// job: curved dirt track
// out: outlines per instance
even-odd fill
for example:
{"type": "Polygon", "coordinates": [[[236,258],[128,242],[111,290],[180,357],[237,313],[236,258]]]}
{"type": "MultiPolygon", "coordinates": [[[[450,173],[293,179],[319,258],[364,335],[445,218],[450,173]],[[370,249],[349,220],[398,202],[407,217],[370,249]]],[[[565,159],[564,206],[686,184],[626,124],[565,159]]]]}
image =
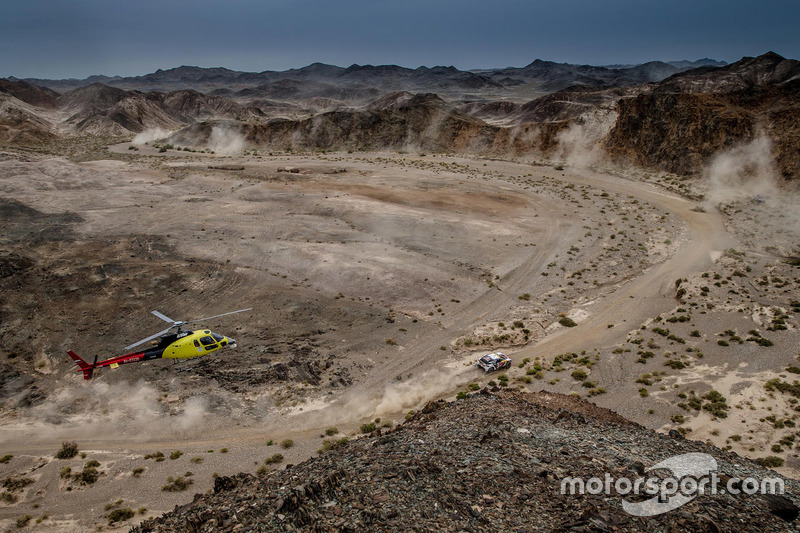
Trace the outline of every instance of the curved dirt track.
{"type": "MultiPolygon", "coordinates": [[[[579,186],[649,203],[678,217],[689,230],[676,252],[664,261],[639,272],[629,272],[594,301],[578,305],[586,315],[575,328],[557,328],[542,339],[512,353],[517,358],[540,356],[548,359],[560,353],[607,346],[624,340],[626,333],[648,319],[674,307],[674,280],[701,271],[711,264],[711,253],[732,246],[719,213],[694,211],[695,204],[649,184],[584,170],[560,171],[521,163],[447,158],[475,175],[469,179],[457,174],[441,179],[428,169],[406,184],[408,158],[398,157],[388,172],[377,160],[357,158],[347,163],[352,166],[351,178],[317,178],[286,182],[285,186],[201,174],[188,182],[164,180],[163,173],[129,173],[131,183],[89,172],[94,166],[114,172],[120,165],[89,164],[77,173],[77,183],[90,185],[87,194],[70,182],[69,170],[63,172],[64,188],[56,194],[40,193],[58,162],[47,162],[39,182],[27,178],[19,187],[18,197],[41,208],[56,209],[70,194],[70,202],[85,219],[84,230],[88,235],[142,232],[125,217],[132,209],[155,208],[159,216],[144,223],[154,235],[175,234],[186,236],[177,242],[190,258],[195,254],[223,263],[229,257],[242,257],[250,269],[266,272],[248,283],[267,278],[275,258],[300,265],[293,278],[316,275],[306,262],[348,261],[338,271],[359,271],[352,256],[336,251],[338,241],[305,250],[277,237],[269,218],[283,203],[289,205],[286,225],[325,222],[320,230],[359,248],[365,259],[373,252],[389,254],[376,260],[386,269],[399,268],[388,296],[415,291],[419,302],[426,293],[402,277],[417,266],[398,264],[415,253],[428,269],[448,268],[449,257],[469,258],[483,246],[502,256],[504,249],[464,239],[472,248],[433,255],[424,250],[436,241],[415,240],[401,232],[436,230],[436,226],[408,225],[415,215],[437,214],[439,220],[456,228],[473,217],[492,231],[504,227],[506,206],[513,222],[535,231],[536,247],[519,249],[500,259],[502,280],[488,287],[462,277],[450,284],[456,291],[460,282],[473,284],[461,292],[465,301],[428,321],[418,334],[402,339],[402,350],[366,360],[375,367],[361,380],[327,402],[319,402],[291,416],[293,429],[315,429],[339,418],[352,421],[373,415],[376,408],[396,414],[408,405],[454,391],[470,379],[469,356],[452,356],[446,362],[440,349],[484,322],[502,319],[550,262],[583,232],[577,215],[568,215],[565,201],[526,191],[526,184],[508,178],[535,172],[550,183],[579,186]],[[405,223],[404,230],[386,227],[367,215],[373,209],[382,209],[380,216],[405,223]],[[218,226],[225,238],[209,242],[204,225],[218,226]],[[105,207],[90,199],[93,188],[107,196],[105,207]],[[396,405],[384,401],[388,394],[409,396],[396,405]],[[185,203],[199,196],[214,203],[185,203]],[[331,224],[329,220],[347,222],[350,230],[331,224]],[[208,218],[196,218],[195,208],[208,218]],[[272,238],[259,248],[259,239],[272,238]],[[204,207],[220,205],[215,212],[204,207]]],[[[239,301],[249,290],[243,276],[212,270],[186,288],[190,294],[201,294],[216,277],[216,297],[242,308],[239,301]]],[[[173,293],[160,303],[166,311],[180,306],[185,297],[173,293]]],[[[353,274],[332,278],[339,285],[353,282],[353,274]]],[[[202,307],[185,310],[188,315],[203,315],[202,307]]],[[[300,164],[324,166],[326,162],[307,162],[302,158],[300,164]]]]}
{"type": "MultiPolygon", "coordinates": [[[[520,304],[520,293],[558,290],[567,277],[541,276],[556,258],[572,271],[592,262],[602,231],[574,263],[564,263],[570,244],[578,244],[597,206],[585,212],[558,195],[560,185],[586,186],[596,197],[604,190],[621,203],[633,199],[650,204],[652,213],[668,211],[682,226],[666,230],[678,243],[669,257],[643,270],[626,271],[600,289],[588,285],[596,299],[573,304],[584,312],[578,326],[547,328],[549,335],[520,349],[505,350],[517,361],[525,357],[551,359],[557,354],[615,345],[646,320],[675,308],[675,280],[708,269],[714,252],[734,246],[718,212],[697,212],[695,203],[645,183],[588,171],[554,169],[511,162],[474,160],[450,158],[480,175],[418,173],[404,166],[410,158],[398,158],[394,168],[359,159],[347,162],[350,172],[342,177],[321,176],[283,183],[199,174],[191,179],[165,179],[162,173],[114,175],[115,169],[96,164],[109,175],[104,179],[87,171],[71,178],[66,170],[63,190],[42,192],[50,177],[21,180],[12,191],[21,201],[47,212],[58,212],[65,202],[83,217],[82,229],[90,240],[100,235],[180,235],[176,246],[185,256],[202,258],[183,293],[168,290],[158,307],[172,317],[179,308],[188,318],[208,315],[205,301],[186,296],[205,294],[219,300],[220,312],[243,307],[273,289],[277,271],[287,274],[283,292],[254,315],[265,315],[267,305],[297,304],[286,295],[298,291],[314,316],[326,290],[330,299],[355,279],[386,281],[389,289],[376,295],[372,286],[348,295],[348,305],[375,310],[370,323],[344,325],[338,337],[365,335],[366,340],[342,360],[355,364],[369,363],[351,386],[295,408],[276,409],[261,416],[214,413],[181,431],[169,426],[182,420],[156,412],[150,429],[146,418],[117,426],[112,417],[91,410],[91,395],[134,405],[121,413],[136,416],[141,396],[154,396],[145,406],[161,409],[154,397],[162,392],[147,377],[180,388],[188,376],[154,366],[128,369],[89,384],[66,378],[55,382],[62,392],[80,388],[87,397],[64,395],[65,400],[85,401],[74,434],[68,424],[19,426],[19,438],[5,434],[4,450],[32,462],[51,455],[64,438],[75,439],[94,456],[104,457],[119,473],[102,488],[72,492],[68,500],[60,490],[48,492],[41,506],[54,516],[69,516],[77,505],[98,508],[120,496],[160,513],[185,500],[186,494],[165,495],[159,488],[163,477],[176,474],[179,462],[144,463],[141,456],[157,451],[186,450],[186,456],[206,453],[205,464],[188,464],[198,480],[196,491],[210,488],[212,472],[226,474],[256,469],[251,461],[278,451],[264,446],[266,437],[295,439],[295,447],[282,451],[290,462],[302,461],[317,452],[325,429],[337,425],[342,435],[356,433],[361,422],[378,416],[399,422],[406,411],[431,399],[450,396],[483,376],[470,364],[476,354],[441,349],[484,323],[508,319],[520,304]],[[468,233],[471,228],[484,228],[481,235],[463,235],[452,250],[434,249],[456,232],[468,233]],[[149,471],[143,481],[131,486],[129,470],[144,464],[149,471]],[[515,181],[514,176],[530,176],[533,169],[550,188],[527,190],[538,179],[515,181]],[[421,282],[434,272],[436,306],[421,282]],[[396,309],[398,323],[386,326],[385,309],[396,309]],[[397,335],[401,346],[383,346],[384,335],[397,335]],[[101,195],[106,205],[96,206],[91,194],[101,195]],[[476,279],[484,270],[500,276],[476,279]],[[426,312],[440,304],[447,313],[426,312]],[[536,240],[535,245],[520,246],[521,239],[536,240]],[[241,264],[227,269],[226,257],[241,264]],[[443,234],[437,242],[424,231],[443,234]],[[285,217],[284,226],[276,226],[275,217],[285,217]],[[453,266],[462,257],[471,264],[453,266]],[[507,224],[519,225],[501,235],[507,224]],[[225,455],[207,450],[230,449],[225,455]],[[89,182],[88,191],[74,185],[89,182]],[[401,264],[409,257],[419,264],[401,264]],[[22,435],[37,435],[34,443],[22,435]],[[401,338],[401,326],[410,332],[401,338]]],[[[274,338],[260,334],[279,324],[253,315],[249,332],[253,357],[274,338]]],[[[146,310],[128,308],[137,321],[133,331],[151,327],[146,310]]],[[[43,469],[47,483],[58,486],[58,471],[43,469]]],[[[88,510],[79,520],[84,525],[98,518],[88,510]]],[[[182,396],[203,395],[203,390],[185,389],[182,396]]],[[[225,366],[223,353],[207,364],[225,366]]],[[[557,308],[572,304],[573,296],[558,301],[557,308]]]]}
{"type": "MultiPolygon", "coordinates": [[[[650,203],[674,214],[686,224],[688,233],[676,252],[668,259],[615,286],[613,291],[583,307],[590,314],[575,327],[569,328],[560,327],[539,341],[518,350],[504,350],[518,360],[539,356],[547,360],[563,352],[574,352],[612,345],[624,341],[629,331],[638,328],[643,322],[676,307],[675,280],[706,270],[713,262],[713,254],[733,247],[735,242],[725,228],[720,214],[714,210],[705,211],[698,209],[698,204],[647,183],[584,170],[571,170],[569,174],[548,171],[549,176],[568,184],[588,185],[603,191],[618,193],[650,203]]],[[[351,423],[375,415],[402,418],[404,411],[427,400],[451,396],[476,377],[474,367],[466,366],[474,358],[469,355],[461,365],[433,366],[426,360],[429,354],[436,354],[439,347],[451,341],[453,333],[444,327],[439,335],[433,335],[406,346],[409,357],[401,357],[385,365],[377,374],[383,377],[352,387],[335,401],[317,410],[293,415],[292,426],[305,429],[322,428],[332,420],[341,419],[343,423],[351,423]],[[412,375],[417,383],[393,384],[393,377],[402,374],[412,375]]],[[[462,331],[480,323],[497,310],[513,305],[525,282],[534,277],[551,257],[552,248],[560,237],[560,224],[548,225],[545,239],[528,260],[503,279],[502,285],[506,290],[489,290],[447,319],[448,324],[457,324],[462,331]]],[[[518,172],[526,166],[514,163],[498,163],[503,171],[518,172]]]]}
{"type": "Polygon", "coordinates": [[[518,357],[550,356],[569,351],[578,351],[619,342],[627,331],[636,328],[644,321],[676,306],[675,293],[675,281],[706,269],[713,263],[712,254],[733,246],[734,241],[725,228],[721,216],[715,211],[701,212],[697,210],[698,203],[677,196],[645,183],[618,179],[605,175],[591,175],[583,173],[577,177],[566,180],[575,183],[588,183],[606,190],[628,194],[661,207],[679,216],[688,226],[689,234],[688,239],[682,243],[677,253],[661,264],[650,268],[634,279],[620,286],[611,294],[589,307],[590,316],[574,328],[564,328],[539,342],[518,352],[518,357]]]}

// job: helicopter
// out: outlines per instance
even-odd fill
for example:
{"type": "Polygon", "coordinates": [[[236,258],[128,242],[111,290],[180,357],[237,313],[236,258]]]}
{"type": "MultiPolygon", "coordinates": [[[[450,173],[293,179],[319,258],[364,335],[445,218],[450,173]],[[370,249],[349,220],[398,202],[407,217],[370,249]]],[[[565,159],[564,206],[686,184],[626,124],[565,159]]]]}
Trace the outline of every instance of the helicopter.
{"type": "Polygon", "coordinates": [[[189,324],[252,310],[248,308],[188,321],[176,321],[155,310],[151,313],[162,320],[171,324],[168,328],[146,338],[125,347],[126,351],[154,339],[159,338],[157,345],[143,350],[109,358],[98,362],[95,354],[94,362],[90,364],[71,350],[66,351],[77,365],[85,380],[92,380],[94,369],[102,367],[118,368],[119,365],[162,358],[167,359],[186,359],[204,356],[223,347],[236,348],[236,343],[234,339],[218,334],[208,329],[188,330],[182,330],[183,326],[189,324]]]}

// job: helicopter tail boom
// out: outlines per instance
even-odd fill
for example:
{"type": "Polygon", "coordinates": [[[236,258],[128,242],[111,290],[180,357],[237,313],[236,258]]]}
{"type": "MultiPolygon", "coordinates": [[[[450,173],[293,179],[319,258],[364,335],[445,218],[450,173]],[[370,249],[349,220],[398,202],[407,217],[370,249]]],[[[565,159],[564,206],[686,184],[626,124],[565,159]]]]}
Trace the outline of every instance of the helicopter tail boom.
{"type": "Polygon", "coordinates": [[[69,350],[67,353],[80,368],[80,371],[82,371],[85,380],[89,380],[93,378],[92,377],[96,362],[96,357],[95,360],[95,364],[91,364],[91,365],[84,360],[73,351],[69,350]]]}

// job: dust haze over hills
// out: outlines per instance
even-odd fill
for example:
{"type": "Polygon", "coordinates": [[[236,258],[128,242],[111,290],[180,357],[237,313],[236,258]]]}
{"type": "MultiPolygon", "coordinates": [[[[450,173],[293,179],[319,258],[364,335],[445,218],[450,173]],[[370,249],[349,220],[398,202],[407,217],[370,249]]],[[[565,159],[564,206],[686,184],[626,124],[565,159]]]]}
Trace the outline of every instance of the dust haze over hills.
{"type": "Polygon", "coordinates": [[[93,76],[84,80],[0,79],[0,455],[0,478],[7,481],[0,504],[0,527],[16,528],[17,519],[48,532],[123,528],[143,520],[141,531],[237,530],[247,524],[267,530],[385,527],[491,531],[533,523],[568,530],[730,530],[747,513],[766,531],[796,527],[796,481],[784,500],[703,499],[662,521],[638,521],[623,514],[615,500],[542,498],[569,472],[638,471],[675,453],[706,451],[724,465],[724,473],[800,475],[798,386],[800,219],[797,198],[800,173],[800,62],[769,53],[727,64],[711,60],[600,66],[535,61],[523,67],[461,71],[455,68],[317,64],[281,72],[239,72],[223,68],[181,67],[132,78],[93,76]],[[202,325],[236,338],[240,347],[173,365],[157,360],[100,371],[86,383],[64,350],[102,358],[163,327],[151,309],[185,320],[245,307],[254,311],[202,325]],[[473,365],[476,356],[497,349],[511,355],[515,364],[505,372],[483,376],[473,365]],[[59,460],[54,451],[66,439],[78,440],[86,457],[59,460]],[[484,476],[497,481],[503,495],[473,481],[484,476]],[[492,452],[508,441],[513,448],[499,458],[492,452]],[[188,504],[190,492],[216,492],[188,504]],[[98,469],[89,484],[84,468],[98,469]],[[442,397],[462,404],[428,403],[442,397]]]}
{"type": "Polygon", "coordinates": [[[604,67],[563,64],[537,60],[524,67],[462,72],[452,67],[351,66],[347,68],[321,64],[280,72],[246,73],[220,68],[182,67],[131,78],[93,76],[84,80],[3,80],[2,139],[13,142],[45,140],[55,136],[88,134],[122,136],[156,130],[175,133],[170,142],[184,146],[207,148],[216,124],[243,137],[242,149],[413,149],[486,155],[559,154],[559,134],[575,139],[577,131],[587,135],[593,150],[617,160],[682,174],[698,173],[711,154],[742,141],[750,141],[763,131],[772,141],[781,174],[796,178],[800,169],[796,147],[799,62],[769,53],[727,65],[711,60],[604,67]]]}

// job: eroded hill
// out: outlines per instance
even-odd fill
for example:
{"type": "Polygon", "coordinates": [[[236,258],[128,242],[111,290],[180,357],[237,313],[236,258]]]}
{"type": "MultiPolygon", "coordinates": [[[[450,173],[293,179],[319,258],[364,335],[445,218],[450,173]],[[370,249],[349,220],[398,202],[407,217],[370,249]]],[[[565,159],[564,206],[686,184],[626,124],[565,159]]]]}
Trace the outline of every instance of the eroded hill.
{"type": "MultiPolygon", "coordinates": [[[[458,401],[430,403],[395,429],[378,428],[366,438],[328,440],[320,456],[282,470],[262,469],[261,473],[216,478],[213,494],[196,495],[192,502],[131,529],[137,533],[208,531],[515,531],[743,531],[793,531],[798,509],[789,496],[733,495],[703,495],[666,514],[641,517],[628,514],[622,507],[622,499],[637,500],[634,496],[561,493],[563,478],[641,478],[652,465],[680,454],[701,453],[714,457],[720,477],[769,478],[776,474],[752,462],[704,444],[649,431],[610,412],[578,399],[550,393],[529,394],[483,390],[458,401]]],[[[787,490],[796,495],[797,482],[785,480],[787,490]]]]}

